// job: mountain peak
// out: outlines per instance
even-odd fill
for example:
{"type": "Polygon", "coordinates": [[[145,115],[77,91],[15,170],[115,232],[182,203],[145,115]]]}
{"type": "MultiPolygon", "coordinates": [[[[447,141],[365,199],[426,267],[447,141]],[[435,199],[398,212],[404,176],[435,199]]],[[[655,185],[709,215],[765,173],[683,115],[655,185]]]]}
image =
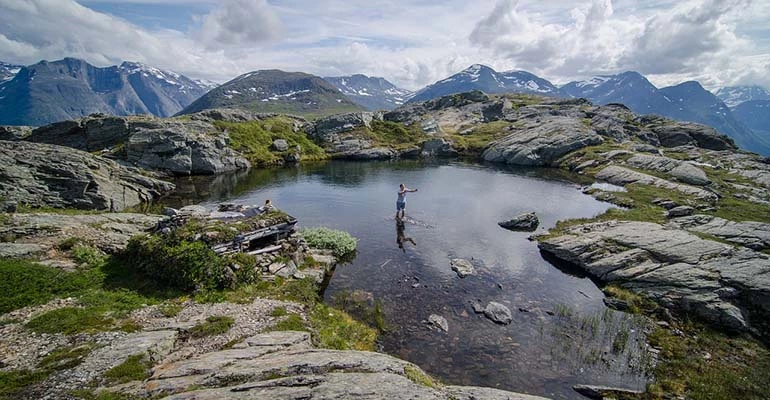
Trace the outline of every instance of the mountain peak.
{"type": "Polygon", "coordinates": [[[412,96],[412,92],[408,90],[399,88],[382,77],[372,77],[361,74],[355,74],[350,76],[328,77],[322,78],[335,87],[343,94],[348,97],[354,102],[370,110],[391,110],[402,105],[412,96]]]}
{"type": "Polygon", "coordinates": [[[770,100],[770,91],[758,85],[743,85],[741,86],[731,86],[718,89],[715,93],[729,108],[734,108],[745,102],[757,100],[770,100]]]}

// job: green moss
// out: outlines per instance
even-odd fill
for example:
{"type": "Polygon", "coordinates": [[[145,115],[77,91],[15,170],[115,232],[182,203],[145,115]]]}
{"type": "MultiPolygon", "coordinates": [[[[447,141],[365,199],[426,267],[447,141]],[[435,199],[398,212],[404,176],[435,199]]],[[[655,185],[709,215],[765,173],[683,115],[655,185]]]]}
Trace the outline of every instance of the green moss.
{"type": "Polygon", "coordinates": [[[26,325],[27,328],[38,333],[46,333],[51,334],[55,333],[72,334],[84,332],[93,332],[110,330],[114,322],[112,318],[105,316],[103,310],[91,308],[64,307],[44,313],[30,320],[26,325]]]}
{"type": "Polygon", "coordinates": [[[450,136],[455,145],[456,149],[461,152],[468,155],[480,155],[485,148],[493,141],[501,139],[511,132],[505,128],[511,127],[511,122],[501,121],[493,121],[495,122],[483,123],[475,126],[470,134],[464,135],[455,134],[450,136]]]}
{"type": "Polygon", "coordinates": [[[404,149],[416,146],[427,138],[417,124],[409,126],[394,122],[388,121],[372,121],[370,130],[365,130],[367,136],[378,146],[385,146],[397,149],[404,149]]]}
{"type": "Polygon", "coordinates": [[[317,303],[313,308],[309,316],[310,320],[310,326],[316,334],[315,339],[319,347],[341,350],[354,350],[373,351],[375,342],[377,335],[377,331],[363,323],[354,319],[348,314],[342,311],[330,307],[322,303],[317,303]]]}
{"type": "Polygon", "coordinates": [[[404,373],[407,378],[416,384],[434,389],[437,389],[441,387],[440,383],[422,371],[418,368],[411,365],[404,366],[404,373]]]}
{"type": "Polygon", "coordinates": [[[289,313],[288,312],[285,307],[280,306],[276,307],[272,310],[270,315],[274,317],[280,317],[285,316],[289,313]]]}
{"type": "Polygon", "coordinates": [[[21,398],[20,394],[24,388],[44,380],[50,375],[51,371],[44,371],[46,370],[36,371],[23,370],[19,371],[0,371],[0,399],[5,400],[15,400],[21,398]]]}
{"type": "Polygon", "coordinates": [[[327,158],[325,151],[310,140],[303,131],[294,133],[291,120],[284,117],[276,117],[258,121],[254,121],[239,123],[217,121],[215,124],[217,128],[228,133],[230,138],[230,146],[236,150],[243,153],[254,165],[273,165],[282,161],[284,153],[271,150],[272,142],[277,139],[285,139],[289,145],[289,152],[294,152],[297,146],[301,147],[300,154],[302,160],[317,160],[327,158]]]}
{"type": "Polygon", "coordinates": [[[268,329],[268,331],[307,331],[309,330],[306,323],[299,314],[292,313],[287,315],[286,317],[268,329]]]}
{"type": "Polygon", "coordinates": [[[80,364],[90,352],[92,348],[92,345],[82,345],[78,346],[70,346],[57,349],[53,351],[43,358],[38,364],[38,368],[49,370],[64,370],[72,368],[80,364]]]}
{"type": "Polygon", "coordinates": [[[194,338],[200,338],[209,336],[218,335],[225,333],[230,329],[235,322],[233,318],[228,316],[210,316],[203,322],[197,324],[189,330],[190,336],[194,338]]]}
{"type": "Polygon", "coordinates": [[[104,253],[91,246],[83,244],[75,244],[71,250],[71,258],[79,264],[91,267],[95,267],[103,263],[106,259],[104,253]]]}
{"type": "Polygon", "coordinates": [[[770,351],[754,339],[739,337],[731,337],[696,324],[689,323],[679,327],[685,335],[674,335],[670,329],[658,328],[649,337],[650,344],[660,349],[660,360],[653,373],[655,380],[648,388],[648,393],[638,397],[646,399],[662,399],[678,396],[696,400],[766,399],[770,389],[770,351]]]}
{"type": "Polygon", "coordinates": [[[133,381],[144,380],[150,376],[150,368],[152,367],[152,363],[145,354],[136,354],[131,356],[130,356],[122,363],[112,368],[104,373],[104,377],[108,384],[119,384],[133,381]]]}

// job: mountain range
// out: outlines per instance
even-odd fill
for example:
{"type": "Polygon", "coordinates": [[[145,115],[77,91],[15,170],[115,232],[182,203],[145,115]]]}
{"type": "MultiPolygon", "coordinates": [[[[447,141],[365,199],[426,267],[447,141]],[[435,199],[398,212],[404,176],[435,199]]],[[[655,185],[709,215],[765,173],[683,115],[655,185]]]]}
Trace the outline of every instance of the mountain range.
{"type": "Polygon", "coordinates": [[[413,92],[403,89],[397,87],[385,79],[380,77],[371,77],[360,74],[354,74],[356,75],[322,78],[336,87],[344,95],[353,101],[369,110],[392,110],[402,105],[413,96],[413,92]]]}
{"type": "Polygon", "coordinates": [[[300,72],[286,72],[279,70],[261,70],[244,74],[210,91],[182,110],[179,114],[188,114],[211,108],[230,107],[236,107],[259,112],[272,112],[296,114],[307,116],[314,116],[362,110],[361,106],[353,102],[332,85],[320,77],[300,72]]]}
{"type": "Polygon", "coordinates": [[[721,88],[713,94],[694,81],[659,89],[639,73],[631,71],[613,75],[602,75],[558,87],[547,80],[525,71],[498,72],[487,66],[476,64],[415,92],[399,88],[383,78],[357,75],[320,78],[306,73],[263,70],[246,73],[220,86],[209,82],[196,81],[175,73],[136,63],[125,62],[118,66],[99,68],[77,59],[67,58],[56,62],[43,61],[26,67],[0,62],[0,125],[39,125],[98,112],[117,115],[150,114],[164,117],[179,114],[187,114],[214,107],[237,107],[259,112],[275,112],[297,114],[309,117],[361,110],[391,110],[409,102],[420,102],[451,94],[479,90],[488,93],[523,93],[557,97],[585,98],[596,104],[622,103],[636,113],[656,114],[678,120],[704,123],[733,138],[741,147],[770,156],[770,91],[758,86],[738,86],[721,88]]]}
{"type": "Polygon", "coordinates": [[[52,122],[75,118],[95,113],[102,113],[118,115],[151,114],[164,117],[173,115],[209,90],[213,84],[194,80],[173,72],[165,71],[138,63],[125,62],[118,66],[96,67],[80,59],[67,58],[57,61],[42,61],[36,64],[19,68],[18,72],[10,79],[0,84],[0,124],[15,125],[42,125],[52,122]]]}
{"type": "Polygon", "coordinates": [[[420,102],[437,98],[451,94],[479,90],[483,92],[492,94],[513,92],[534,94],[546,96],[561,96],[560,90],[550,82],[525,71],[517,71],[497,72],[490,67],[479,64],[474,64],[460,72],[426,87],[416,92],[409,102],[420,102]]]}

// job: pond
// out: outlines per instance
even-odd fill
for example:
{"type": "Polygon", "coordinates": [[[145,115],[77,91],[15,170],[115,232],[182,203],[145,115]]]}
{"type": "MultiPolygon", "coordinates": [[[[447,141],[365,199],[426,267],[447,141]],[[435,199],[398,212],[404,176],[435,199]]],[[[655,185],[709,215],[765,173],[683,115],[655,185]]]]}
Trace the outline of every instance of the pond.
{"type": "Polygon", "coordinates": [[[289,168],[263,170],[206,179],[179,179],[176,203],[204,203],[212,206],[221,201],[260,204],[269,198],[278,207],[298,218],[302,227],[326,226],[351,232],[358,240],[358,254],[352,262],[338,266],[324,294],[327,303],[352,298],[381,304],[387,328],[380,338],[381,350],[415,363],[447,384],[487,386],[556,398],[579,399],[570,386],[578,383],[642,389],[646,383],[644,371],[648,363],[640,335],[642,322],[633,316],[607,309],[602,302],[603,294],[591,280],[568,267],[547,261],[527,233],[506,231],[496,224],[526,211],[535,211],[541,220],[537,233],[544,233],[559,220],[596,216],[611,206],[586,195],[560,171],[544,169],[519,169],[460,163],[429,163],[418,161],[378,162],[349,162],[336,161],[289,168]],[[407,221],[401,234],[413,240],[398,244],[395,204],[399,182],[420,191],[407,194],[407,221]],[[514,321],[508,325],[498,325],[473,310],[473,302],[485,305],[492,300],[511,309],[514,321]],[[449,265],[451,258],[470,259],[477,273],[461,280],[449,265]],[[448,332],[431,328],[426,322],[431,314],[443,316],[448,322],[448,332]]]}

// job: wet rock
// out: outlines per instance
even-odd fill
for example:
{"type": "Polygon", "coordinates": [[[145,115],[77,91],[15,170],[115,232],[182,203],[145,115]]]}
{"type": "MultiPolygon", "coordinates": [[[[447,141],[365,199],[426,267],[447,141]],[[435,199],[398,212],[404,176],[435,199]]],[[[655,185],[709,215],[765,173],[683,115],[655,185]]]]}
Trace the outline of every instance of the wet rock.
{"type": "Polygon", "coordinates": [[[608,398],[604,396],[612,396],[613,393],[631,395],[638,395],[644,393],[644,391],[612,387],[603,386],[585,385],[580,384],[572,386],[574,390],[582,395],[592,399],[600,400],[608,398]]]}
{"type": "Polygon", "coordinates": [[[428,323],[432,326],[433,326],[445,332],[448,332],[448,328],[449,329],[447,320],[443,317],[436,314],[431,314],[428,319],[428,323]]]}
{"type": "Polygon", "coordinates": [[[612,282],[656,300],[665,307],[696,314],[717,327],[734,330],[767,329],[762,322],[770,316],[770,260],[766,255],[748,249],[736,248],[714,241],[702,239],[686,231],[652,223],[623,221],[609,221],[579,225],[571,228],[564,235],[544,240],[539,245],[540,249],[563,260],[577,265],[601,281],[608,283],[612,282]]]}
{"type": "Polygon", "coordinates": [[[72,208],[87,210],[96,210],[119,211],[127,207],[154,200],[174,188],[173,184],[144,176],[137,171],[120,165],[113,161],[67,147],[36,143],[0,141],[0,196],[8,201],[14,201],[37,207],[72,208]]]}
{"type": "Polygon", "coordinates": [[[421,153],[423,157],[452,157],[457,155],[459,153],[453,148],[453,144],[450,140],[443,138],[434,138],[427,141],[423,143],[421,153]]]}
{"type": "Polygon", "coordinates": [[[487,304],[484,310],[484,315],[491,320],[496,323],[504,325],[510,324],[512,321],[512,314],[509,308],[499,303],[495,302],[491,302],[487,304]]]}
{"type": "Polygon", "coordinates": [[[531,212],[519,215],[507,221],[503,221],[498,223],[498,225],[506,229],[516,231],[528,231],[530,232],[536,230],[539,224],[539,220],[534,212],[531,212]]]}
{"type": "Polygon", "coordinates": [[[695,211],[693,207],[687,206],[677,206],[667,211],[667,218],[673,218],[682,217],[692,215],[695,211]]]}
{"type": "Polygon", "coordinates": [[[454,272],[455,271],[460,278],[464,278],[471,275],[475,275],[475,270],[472,263],[470,261],[463,259],[456,258],[450,260],[451,268],[454,272]]]}
{"type": "Polygon", "coordinates": [[[273,141],[272,146],[273,150],[281,152],[286,151],[289,149],[289,145],[287,141],[283,139],[277,139],[273,141]]]}

